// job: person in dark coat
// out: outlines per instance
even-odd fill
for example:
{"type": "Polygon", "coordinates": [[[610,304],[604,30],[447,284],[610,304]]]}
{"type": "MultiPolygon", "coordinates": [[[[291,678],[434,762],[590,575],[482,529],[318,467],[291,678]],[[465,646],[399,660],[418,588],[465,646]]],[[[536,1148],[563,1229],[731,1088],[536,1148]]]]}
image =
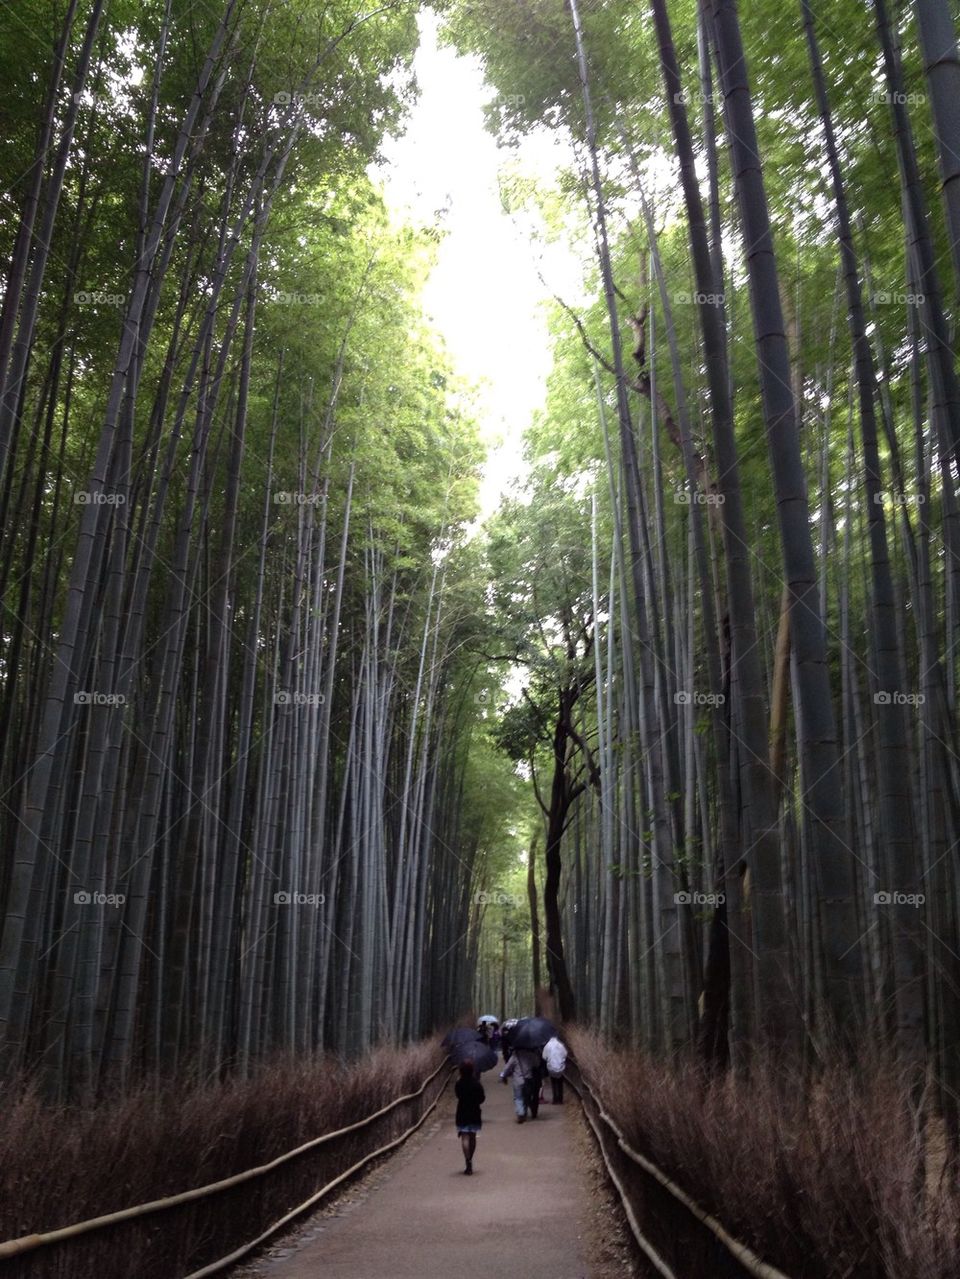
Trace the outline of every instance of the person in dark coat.
{"type": "Polygon", "coordinates": [[[457,1103],[455,1121],[465,1160],[465,1175],[472,1175],[472,1160],[476,1146],[476,1136],[482,1125],[481,1107],[485,1099],[485,1092],[475,1073],[473,1060],[467,1059],[460,1066],[460,1072],[455,1088],[457,1103]]]}

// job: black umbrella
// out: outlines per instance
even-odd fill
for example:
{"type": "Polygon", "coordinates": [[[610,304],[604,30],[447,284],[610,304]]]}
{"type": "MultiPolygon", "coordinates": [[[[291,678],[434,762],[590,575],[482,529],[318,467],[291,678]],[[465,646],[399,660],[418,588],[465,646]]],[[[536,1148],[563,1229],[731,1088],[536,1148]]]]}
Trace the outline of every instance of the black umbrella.
{"type": "Polygon", "coordinates": [[[476,1041],[478,1038],[478,1033],[476,1029],[472,1027],[457,1027],[448,1031],[441,1042],[442,1046],[449,1047],[459,1042],[466,1041],[476,1041]]]}
{"type": "Polygon", "coordinates": [[[558,1035],[557,1028],[546,1018],[534,1017],[521,1019],[517,1024],[510,1039],[511,1047],[516,1048],[538,1050],[542,1049],[548,1040],[558,1035]]]}
{"type": "Polygon", "coordinates": [[[471,1041],[463,1039],[451,1046],[450,1055],[454,1062],[458,1065],[469,1059],[474,1062],[474,1070],[477,1075],[496,1066],[498,1060],[497,1055],[491,1048],[482,1041],[477,1039],[471,1041]]]}

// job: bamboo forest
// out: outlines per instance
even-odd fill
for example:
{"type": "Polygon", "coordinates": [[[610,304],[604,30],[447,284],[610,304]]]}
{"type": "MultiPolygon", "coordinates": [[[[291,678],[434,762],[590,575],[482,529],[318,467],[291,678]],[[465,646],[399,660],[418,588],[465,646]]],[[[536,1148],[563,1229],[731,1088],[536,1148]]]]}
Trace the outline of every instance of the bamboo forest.
{"type": "Polygon", "coordinates": [[[0,648],[0,1269],[19,1276],[448,1276],[463,1261],[536,1279],[671,1275],[681,1279],[958,1279],[960,1270],[960,17],[957,0],[64,0],[0,0],[0,648]],[[322,1240],[308,1214],[330,1192],[322,1240]]]}

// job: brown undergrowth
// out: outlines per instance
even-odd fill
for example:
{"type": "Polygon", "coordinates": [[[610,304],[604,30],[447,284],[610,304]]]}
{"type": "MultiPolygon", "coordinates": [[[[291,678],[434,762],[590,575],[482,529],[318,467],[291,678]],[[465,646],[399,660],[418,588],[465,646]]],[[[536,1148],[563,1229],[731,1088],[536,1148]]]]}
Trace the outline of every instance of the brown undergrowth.
{"type": "MultiPolygon", "coordinates": [[[[403,1048],[383,1047],[352,1063],[328,1057],[272,1059],[247,1078],[201,1083],[144,1083],[125,1096],[86,1107],[52,1106],[28,1083],[8,1088],[0,1099],[0,1239],[50,1230],[210,1183],[262,1164],[316,1136],[345,1127],[372,1114],[398,1096],[416,1091],[444,1057],[437,1039],[403,1048]]],[[[7,1263],[6,1273],[49,1276],[97,1273],[98,1278],[184,1274],[188,1266],[221,1255],[255,1235],[307,1195],[415,1122],[443,1082],[443,1072],[422,1098],[407,1102],[373,1125],[291,1162],[285,1170],[185,1209],[175,1209],[93,1235],[7,1263]]]]}
{"type": "Polygon", "coordinates": [[[609,1049],[596,1037],[581,1031],[569,1035],[577,1060],[593,1090],[631,1144],[760,1256],[797,1279],[955,1279],[960,1273],[960,1196],[955,1171],[931,1150],[942,1143],[942,1126],[921,1122],[902,1074],[887,1061],[830,1067],[808,1081],[781,1062],[757,1063],[748,1080],[708,1076],[694,1061],[667,1064],[638,1053],[609,1049]]]}

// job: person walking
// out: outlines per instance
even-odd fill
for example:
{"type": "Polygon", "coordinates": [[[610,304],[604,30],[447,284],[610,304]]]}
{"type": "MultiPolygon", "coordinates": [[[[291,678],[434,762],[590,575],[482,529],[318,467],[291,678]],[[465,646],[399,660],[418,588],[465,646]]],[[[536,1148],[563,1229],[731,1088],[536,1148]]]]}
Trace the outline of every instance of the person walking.
{"type": "Polygon", "coordinates": [[[523,1123],[529,1113],[531,1118],[536,1119],[539,1105],[540,1078],[539,1057],[535,1052],[525,1049],[515,1049],[499,1077],[504,1084],[512,1080],[514,1101],[517,1123],[523,1123]]]}
{"type": "Polygon", "coordinates": [[[501,1040],[499,1027],[497,1022],[486,1019],[481,1019],[478,1023],[477,1028],[477,1032],[484,1043],[495,1053],[499,1051],[501,1040]]]}
{"type": "Polygon", "coordinates": [[[501,1028],[500,1043],[504,1064],[508,1062],[512,1052],[512,1047],[511,1040],[518,1020],[514,1018],[505,1021],[501,1028]]]}
{"type": "Polygon", "coordinates": [[[553,1104],[563,1104],[563,1078],[567,1057],[567,1049],[560,1039],[554,1036],[546,1044],[543,1049],[542,1058],[551,1080],[553,1104]]]}
{"type": "Polygon", "coordinates": [[[482,1126],[481,1108],[485,1098],[485,1092],[475,1073],[473,1060],[467,1059],[461,1063],[458,1079],[455,1088],[457,1103],[455,1121],[465,1160],[465,1175],[472,1175],[472,1161],[476,1146],[476,1137],[482,1126]]]}

